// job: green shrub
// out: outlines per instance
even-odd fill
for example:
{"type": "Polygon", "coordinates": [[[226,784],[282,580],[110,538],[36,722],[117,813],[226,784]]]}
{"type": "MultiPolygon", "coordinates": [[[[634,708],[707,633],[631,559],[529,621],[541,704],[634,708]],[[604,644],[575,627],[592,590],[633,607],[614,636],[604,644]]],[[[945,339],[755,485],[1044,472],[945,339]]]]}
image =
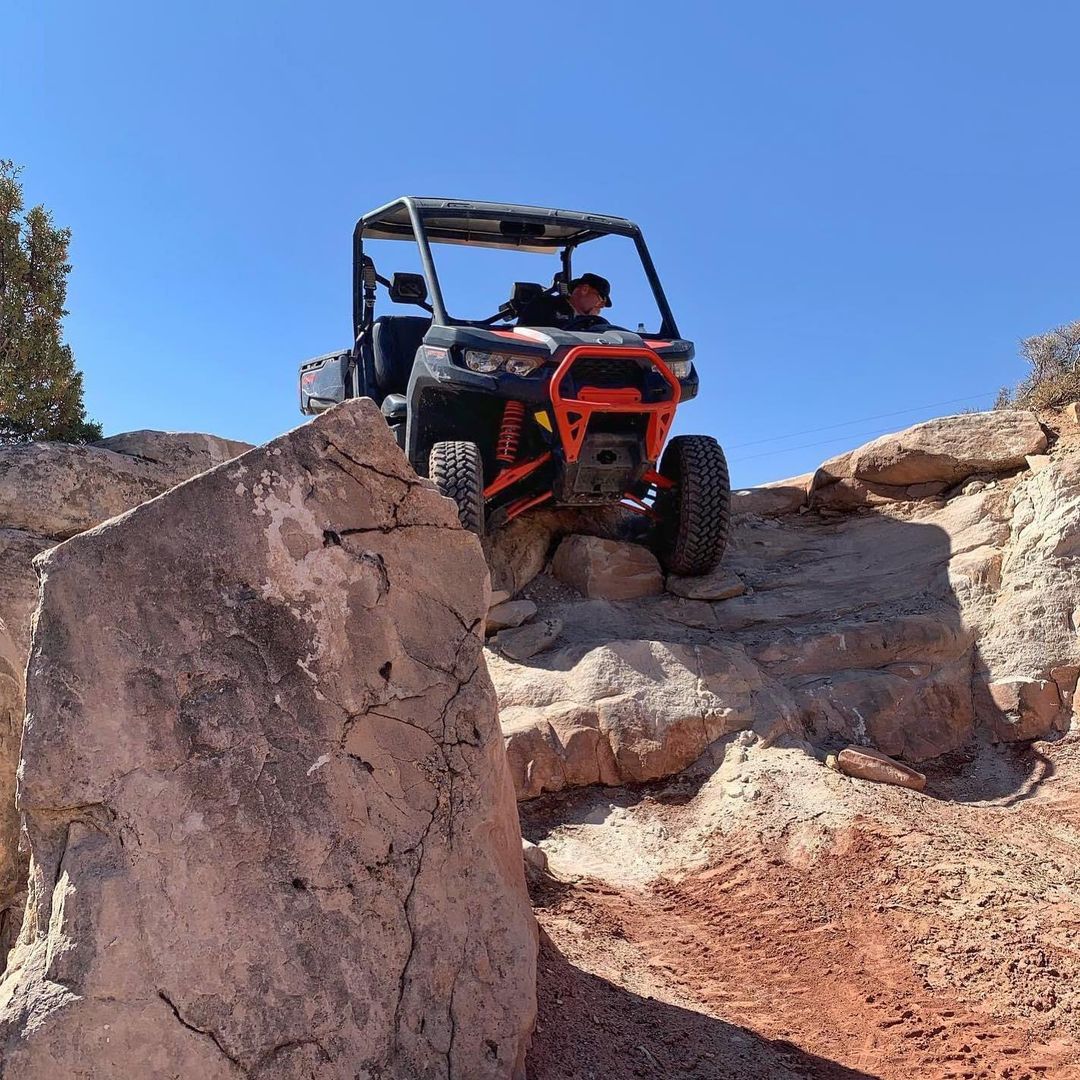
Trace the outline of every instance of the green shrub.
{"type": "Polygon", "coordinates": [[[71,348],[61,340],[67,284],[70,230],[55,227],[50,214],[40,205],[25,212],[18,168],[9,160],[0,160],[0,443],[45,440],[84,442],[101,438],[101,426],[87,420],[84,407],[82,375],[76,370],[71,348]]]}

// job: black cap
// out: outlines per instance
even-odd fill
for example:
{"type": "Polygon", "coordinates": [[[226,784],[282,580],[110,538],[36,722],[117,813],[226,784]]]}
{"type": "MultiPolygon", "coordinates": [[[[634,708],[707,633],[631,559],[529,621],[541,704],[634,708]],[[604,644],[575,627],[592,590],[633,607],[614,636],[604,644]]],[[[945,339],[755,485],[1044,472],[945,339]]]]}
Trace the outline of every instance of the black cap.
{"type": "Polygon", "coordinates": [[[570,282],[571,290],[581,284],[590,285],[600,294],[604,301],[604,307],[612,307],[610,297],[610,284],[608,280],[599,275],[591,273],[584,273],[570,282]]]}

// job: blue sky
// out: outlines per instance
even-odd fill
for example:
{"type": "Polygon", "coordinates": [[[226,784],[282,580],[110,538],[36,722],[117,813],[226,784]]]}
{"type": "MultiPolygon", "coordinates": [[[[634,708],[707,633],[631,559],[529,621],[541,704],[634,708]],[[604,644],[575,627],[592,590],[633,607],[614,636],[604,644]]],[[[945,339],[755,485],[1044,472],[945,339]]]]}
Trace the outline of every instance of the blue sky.
{"type": "Polygon", "coordinates": [[[84,4],[26,0],[6,5],[0,51],[0,155],[21,162],[27,199],[44,202],[74,232],[67,337],[85,374],[88,411],[111,432],[141,427],[202,430],[259,442],[299,424],[295,380],[299,360],[347,344],[350,336],[350,233],[358,215],[402,192],[574,207],[625,215],[642,223],[683,334],[696,341],[702,395],[680,411],[677,430],[713,433],[726,446],[738,486],[799,473],[875,434],[960,408],[989,406],[996,388],[1022,378],[1018,339],[1080,316],[1078,91],[1080,14],[1068,4],[797,2],[549,5],[290,3],[84,4]]]}

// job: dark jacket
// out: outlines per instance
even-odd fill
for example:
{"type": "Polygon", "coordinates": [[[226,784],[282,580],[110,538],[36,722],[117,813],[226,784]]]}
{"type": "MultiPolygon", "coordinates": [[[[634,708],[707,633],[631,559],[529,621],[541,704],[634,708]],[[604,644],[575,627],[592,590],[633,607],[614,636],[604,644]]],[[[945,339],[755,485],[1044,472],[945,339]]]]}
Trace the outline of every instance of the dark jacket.
{"type": "Polygon", "coordinates": [[[526,305],[518,319],[518,326],[545,327],[563,327],[578,315],[565,297],[544,294],[538,297],[526,305]]]}

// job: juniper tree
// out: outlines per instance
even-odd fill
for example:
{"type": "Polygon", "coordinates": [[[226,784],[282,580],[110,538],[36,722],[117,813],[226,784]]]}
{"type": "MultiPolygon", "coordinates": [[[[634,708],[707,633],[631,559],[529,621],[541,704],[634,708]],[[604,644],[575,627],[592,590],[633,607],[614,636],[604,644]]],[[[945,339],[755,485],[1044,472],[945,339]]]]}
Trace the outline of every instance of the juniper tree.
{"type": "Polygon", "coordinates": [[[0,160],[0,441],[56,440],[72,442],[86,442],[101,437],[100,425],[87,421],[83,400],[83,376],[76,370],[71,348],[61,340],[69,265],[67,261],[70,229],[56,227],[49,212],[39,205],[25,212],[18,168],[9,160],[0,160]]]}

